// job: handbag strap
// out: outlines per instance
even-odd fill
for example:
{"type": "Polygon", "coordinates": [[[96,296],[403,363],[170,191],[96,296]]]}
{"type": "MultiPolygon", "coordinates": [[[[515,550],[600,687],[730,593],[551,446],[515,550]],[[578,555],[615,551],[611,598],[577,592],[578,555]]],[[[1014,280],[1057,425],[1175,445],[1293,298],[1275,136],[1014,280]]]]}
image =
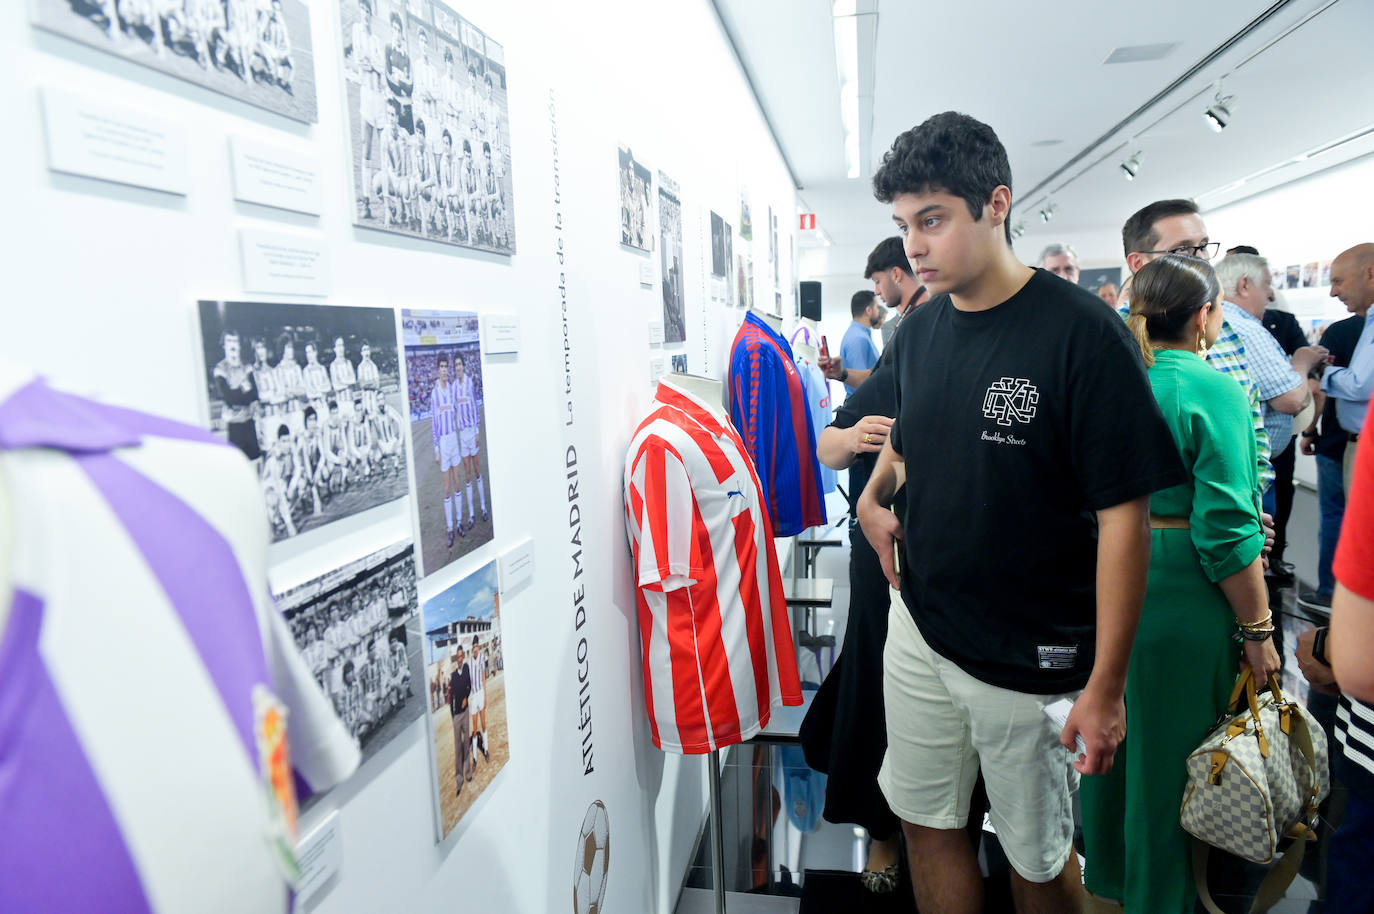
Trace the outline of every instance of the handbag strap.
{"type": "MultiPolygon", "coordinates": [[[[1300,870],[1308,841],[1306,835],[1295,838],[1278,862],[1263,879],[1257,888],[1255,898],[1250,909],[1250,914],[1263,914],[1281,900],[1300,870]]],[[[1207,863],[1211,846],[1193,837],[1192,859],[1195,888],[1199,899],[1209,914],[1228,914],[1217,905],[1210,894],[1207,878],[1207,863]]]]}

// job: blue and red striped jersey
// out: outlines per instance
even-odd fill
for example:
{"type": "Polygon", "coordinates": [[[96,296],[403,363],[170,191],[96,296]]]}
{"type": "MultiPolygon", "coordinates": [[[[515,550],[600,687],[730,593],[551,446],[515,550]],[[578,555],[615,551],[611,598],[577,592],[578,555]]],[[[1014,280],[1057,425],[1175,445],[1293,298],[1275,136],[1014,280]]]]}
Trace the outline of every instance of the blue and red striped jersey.
{"type": "Polygon", "coordinates": [[[776,536],[792,536],[807,528],[826,523],[815,434],[810,420],[802,379],[795,365],[789,343],[752,312],[747,313],[732,345],[729,378],[731,417],[757,470],[776,536]]]}

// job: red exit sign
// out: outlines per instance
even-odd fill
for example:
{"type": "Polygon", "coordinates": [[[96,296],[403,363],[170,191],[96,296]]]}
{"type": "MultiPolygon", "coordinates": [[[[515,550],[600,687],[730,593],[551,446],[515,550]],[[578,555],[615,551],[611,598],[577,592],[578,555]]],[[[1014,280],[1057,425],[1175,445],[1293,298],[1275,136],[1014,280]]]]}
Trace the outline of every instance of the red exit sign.
{"type": "Polygon", "coordinates": [[[812,213],[804,213],[800,215],[800,230],[816,230],[816,214],[812,213]]]}

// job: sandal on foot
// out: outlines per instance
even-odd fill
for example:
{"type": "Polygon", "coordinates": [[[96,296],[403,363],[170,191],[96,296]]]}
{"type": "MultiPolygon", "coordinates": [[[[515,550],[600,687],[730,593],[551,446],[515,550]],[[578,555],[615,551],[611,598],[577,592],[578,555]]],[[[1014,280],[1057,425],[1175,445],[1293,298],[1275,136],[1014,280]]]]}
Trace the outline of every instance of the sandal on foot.
{"type": "Polygon", "coordinates": [[[861,872],[861,880],[864,887],[868,892],[876,894],[885,894],[892,893],[897,887],[899,871],[898,863],[893,863],[879,871],[865,870],[861,872]]]}

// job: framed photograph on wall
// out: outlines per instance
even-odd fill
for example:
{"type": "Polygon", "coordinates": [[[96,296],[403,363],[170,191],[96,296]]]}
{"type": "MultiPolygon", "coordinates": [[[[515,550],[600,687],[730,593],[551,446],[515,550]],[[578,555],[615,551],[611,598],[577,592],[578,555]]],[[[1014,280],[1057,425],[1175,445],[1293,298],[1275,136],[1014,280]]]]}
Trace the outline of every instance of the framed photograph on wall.
{"type": "Polygon", "coordinates": [[[361,750],[364,763],[424,713],[424,676],[413,551],[410,541],[401,541],[346,564],[308,582],[273,595],[302,656],[361,750]]]}
{"type": "Polygon", "coordinates": [[[658,175],[658,188],[661,276],[664,330],[664,341],[670,343],[685,342],[685,319],[683,263],[683,231],[679,188],[676,182],[660,171],[658,175]]]}
{"type": "Polygon", "coordinates": [[[480,317],[472,312],[405,310],[401,312],[412,472],[415,483],[414,510],[422,576],[427,576],[492,540],[494,532],[489,490],[489,462],[483,369],[480,354],[480,317]]]}
{"type": "Polygon", "coordinates": [[[753,241],[753,226],[751,210],[747,194],[743,189],[740,196],[740,204],[741,212],[739,228],[739,235],[742,240],[747,241],[753,241]]]}
{"type": "Polygon", "coordinates": [[[241,449],[258,471],[274,543],[279,542],[406,495],[404,428],[394,311],[382,308],[243,302],[201,301],[198,306],[210,429],[241,449]]]}
{"type": "Polygon", "coordinates": [[[729,263],[726,257],[726,230],[727,226],[724,218],[712,210],[710,216],[711,246],[711,272],[713,276],[722,277],[728,275],[729,263]]]}
{"type": "Polygon", "coordinates": [[[428,699],[438,841],[448,836],[510,759],[497,563],[493,560],[423,604],[425,681],[428,699]]]}
{"type": "Polygon", "coordinates": [[[434,0],[339,0],[355,225],[500,254],[516,252],[507,83],[503,46],[450,8],[434,0]]]}
{"type": "Polygon", "coordinates": [[[651,223],[652,203],[652,172],[647,166],[636,160],[631,149],[622,143],[618,148],[621,213],[621,244],[645,251],[651,250],[653,230],[651,223]]]}
{"type": "Polygon", "coordinates": [[[34,25],[305,124],[317,121],[317,100],[309,10],[304,0],[186,0],[179,2],[144,0],[30,0],[34,25]]]}

